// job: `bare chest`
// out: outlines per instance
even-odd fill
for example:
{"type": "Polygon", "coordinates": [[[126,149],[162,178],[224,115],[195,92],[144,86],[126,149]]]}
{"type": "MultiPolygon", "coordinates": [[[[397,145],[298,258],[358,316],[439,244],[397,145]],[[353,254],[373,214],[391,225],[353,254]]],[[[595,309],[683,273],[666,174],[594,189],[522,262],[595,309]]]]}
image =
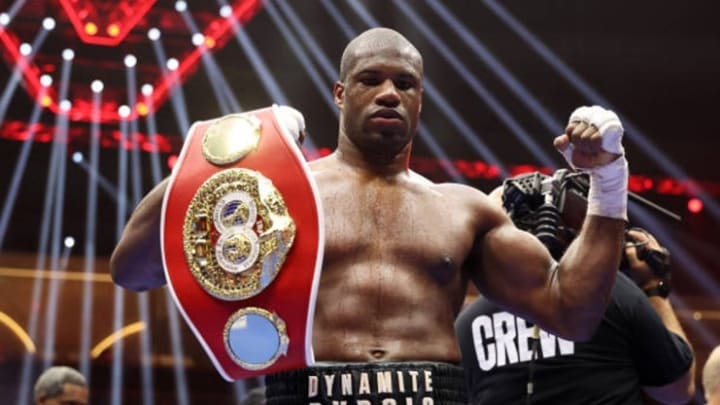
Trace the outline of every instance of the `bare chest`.
{"type": "Polygon", "coordinates": [[[473,239],[469,216],[453,199],[433,191],[392,185],[364,184],[344,184],[326,188],[323,197],[323,209],[325,213],[326,235],[326,260],[370,261],[428,268],[441,267],[458,269],[468,255],[473,239]]]}

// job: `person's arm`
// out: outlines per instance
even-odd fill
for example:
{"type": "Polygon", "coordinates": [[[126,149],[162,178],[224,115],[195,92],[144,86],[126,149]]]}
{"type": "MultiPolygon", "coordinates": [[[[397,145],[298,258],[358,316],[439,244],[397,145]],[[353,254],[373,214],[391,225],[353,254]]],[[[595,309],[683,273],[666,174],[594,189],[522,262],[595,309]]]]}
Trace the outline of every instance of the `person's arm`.
{"type": "Polygon", "coordinates": [[[481,244],[482,271],[475,274],[474,278],[480,292],[503,307],[555,334],[574,341],[586,340],[592,335],[603,316],[620,259],[624,221],[599,217],[588,217],[581,231],[556,266],[547,249],[531,234],[517,229],[506,215],[498,208],[493,207],[498,224],[488,231],[481,244]]]}
{"type": "MultiPolygon", "coordinates": [[[[644,386],[643,389],[649,396],[663,404],[670,405],[679,405],[688,403],[693,397],[695,392],[695,361],[693,357],[692,363],[687,371],[681,377],[670,383],[662,386],[644,386]]],[[[666,298],[655,296],[649,298],[650,303],[655,311],[659,316],[666,328],[671,332],[683,339],[686,344],[692,349],[692,347],[679,322],[669,300],[666,298]]]]}
{"type": "Polygon", "coordinates": [[[113,281],[122,287],[137,291],[142,291],[162,286],[166,283],[162,262],[161,251],[160,228],[161,211],[164,194],[169,180],[165,179],[161,182],[143,198],[135,209],[126,225],[121,237],[112,254],[110,261],[110,268],[113,281]]]}
{"type": "MultiPolygon", "coordinates": [[[[647,249],[658,251],[662,248],[657,240],[649,233],[636,229],[629,229],[628,238],[633,241],[627,244],[625,249],[628,263],[630,278],[644,291],[656,288],[663,279],[651,269],[647,262],[638,257],[638,246],[642,246],[647,249]]],[[[669,384],[658,386],[644,386],[643,388],[647,395],[663,404],[669,405],[676,404],[684,404],[690,401],[695,392],[695,362],[693,357],[692,363],[686,372],[669,384]]],[[[682,327],[668,298],[657,295],[648,296],[649,302],[655,312],[659,317],[667,330],[682,339],[692,351],[692,347],[682,327]]]]}
{"type": "Polygon", "coordinates": [[[620,141],[622,129],[615,114],[599,107],[582,107],[574,112],[565,133],[555,139],[555,146],[562,152],[573,167],[581,167],[589,171],[591,179],[586,219],[579,233],[556,265],[543,245],[531,234],[518,230],[500,208],[493,206],[492,222],[479,243],[483,269],[476,273],[474,278],[481,292],[502,306],[556,334],[575,341],[586,340],[592,335],[603,316],[616,272],[620,261],[627,206],[627,166],[620,141]]]}

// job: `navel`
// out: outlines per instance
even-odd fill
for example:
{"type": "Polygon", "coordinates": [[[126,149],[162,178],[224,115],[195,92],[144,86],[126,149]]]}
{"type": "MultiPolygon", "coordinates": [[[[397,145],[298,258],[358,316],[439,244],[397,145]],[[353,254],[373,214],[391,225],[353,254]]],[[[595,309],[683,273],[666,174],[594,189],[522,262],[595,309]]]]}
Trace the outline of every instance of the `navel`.
{"type": "Polygon", "coordinates": [[[378,349],[375,349],[370,351],[370,353],[373,358],[377,360],[381,359],[385,357],[387,353],[387,351],[378,349]]]}

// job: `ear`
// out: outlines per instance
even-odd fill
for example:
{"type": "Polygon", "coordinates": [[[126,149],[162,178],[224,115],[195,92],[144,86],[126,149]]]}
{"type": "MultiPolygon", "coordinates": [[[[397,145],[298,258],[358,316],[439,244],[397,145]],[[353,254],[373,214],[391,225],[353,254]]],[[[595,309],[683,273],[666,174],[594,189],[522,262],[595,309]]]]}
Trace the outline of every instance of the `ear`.
{"type": "Polygon", "coordinates": [[[343,83],[339,81],[336,81],[333,86],[333,91],[334,101],[336,105],[340,108],[342,108],[343,104],[343,100],[345,87],[343,83]]]}

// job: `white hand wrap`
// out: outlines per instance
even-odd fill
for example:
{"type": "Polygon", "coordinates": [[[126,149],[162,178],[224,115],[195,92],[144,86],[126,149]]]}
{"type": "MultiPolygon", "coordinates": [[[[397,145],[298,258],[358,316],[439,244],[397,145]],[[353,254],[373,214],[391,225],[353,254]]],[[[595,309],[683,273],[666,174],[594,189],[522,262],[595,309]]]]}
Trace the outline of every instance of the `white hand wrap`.
{"type": "Polygon", "coordinates": [[[587,123],[596,127],[602,136],[602,148],[611,153],[620,154],[624,154],[624,149],[621,143],[621,140],[624,130],[618,117],[613,111],[605,109],[599,106],[592,106],[590,107],[584,106],[576,109],[570,116],[570,122],[577,121],[582,121],[587,123]]]}
{"type": "Polygon", "coordinates": [[[587,215],[594,215],[619,219],[627,221],[627,194],[629,170],[627,161],[623,155],[617,159],[605,165],[587,170],[590,175],[590,188],[588,194],[588,202],[587,215]]]}
{"type": "Polygon", "coordinates": [[[572,142],[562,153],[568,162],[573,168],[589,173],[590,177],[590,189],[588,195],[588,204],[587,215],[595,215],[619,219],[627,220],[627,189],[629,173],[628,164],[624,154],[624,149],[621,142],[624,130],[620,121],[615,113],[598,106],[588,107],[584,106],[575,110],[570,117],[569,122],[581,121],[597,127],[602,137],[602,149],[608,152],[623,155],[615,160],[602,166],[591,168],[579,168],[573,165],[571,157],[573,149],[572,142]]]}
{"type": "Polygon", "coordinates": [[[283,105],[278,106],[274,106],[275,112],[281,123],[288,132],[298,144],[302,143],[301,133],[305,131],[305,123],[304,116],[297,110],[291,107],[283,105]]]}

